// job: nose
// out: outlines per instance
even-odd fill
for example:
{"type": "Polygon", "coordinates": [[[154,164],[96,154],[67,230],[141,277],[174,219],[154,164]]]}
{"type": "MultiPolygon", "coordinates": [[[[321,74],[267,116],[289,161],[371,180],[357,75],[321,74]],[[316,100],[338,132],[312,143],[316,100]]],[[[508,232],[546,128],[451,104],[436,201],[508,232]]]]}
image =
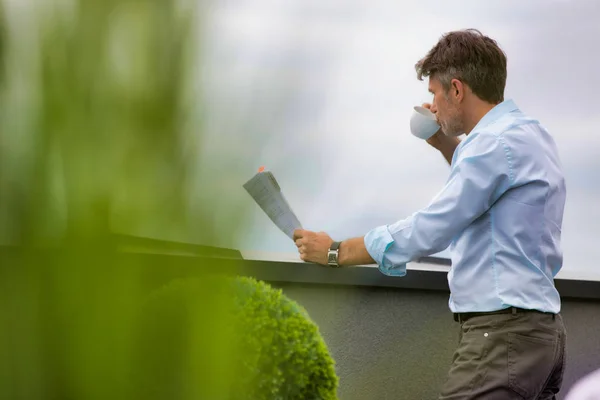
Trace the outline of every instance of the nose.
{"type": "Polygon", "coordinates": [[[432,103],[430,109],[431,112],[435,114],[437,114],[437,107],[435,103],[432,103]]]}

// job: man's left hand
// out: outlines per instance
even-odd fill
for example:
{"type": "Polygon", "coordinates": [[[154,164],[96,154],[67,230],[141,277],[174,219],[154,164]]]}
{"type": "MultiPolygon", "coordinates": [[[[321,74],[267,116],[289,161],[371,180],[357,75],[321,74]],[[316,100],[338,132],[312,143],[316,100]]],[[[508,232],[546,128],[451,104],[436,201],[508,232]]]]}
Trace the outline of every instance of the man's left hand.
{"type": "Polygon", "coordinates": [[[327,265],[328,251],[333,242],[332,238],[324,232],[318,232],[318,233],[306,230],[298,229],[294,231],[293,238],[298,249],[301,259],[306,262],[310,262],[327,265]]]}

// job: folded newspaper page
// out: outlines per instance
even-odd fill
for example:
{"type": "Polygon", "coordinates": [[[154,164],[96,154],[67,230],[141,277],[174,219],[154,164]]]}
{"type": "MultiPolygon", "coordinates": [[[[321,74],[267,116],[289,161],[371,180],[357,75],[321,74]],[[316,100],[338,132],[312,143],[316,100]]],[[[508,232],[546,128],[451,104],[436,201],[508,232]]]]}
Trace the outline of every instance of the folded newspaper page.
{"type": "Polygon", "coordinates": [[[258,173],[247,182],[243,186],[250,195],[266,214],[282,232],[292,239],[294,230],[302,228],[301,224],[289,205],[282,192],[273,174],[269,171],[265,171],[262,167],[258,173]]]}

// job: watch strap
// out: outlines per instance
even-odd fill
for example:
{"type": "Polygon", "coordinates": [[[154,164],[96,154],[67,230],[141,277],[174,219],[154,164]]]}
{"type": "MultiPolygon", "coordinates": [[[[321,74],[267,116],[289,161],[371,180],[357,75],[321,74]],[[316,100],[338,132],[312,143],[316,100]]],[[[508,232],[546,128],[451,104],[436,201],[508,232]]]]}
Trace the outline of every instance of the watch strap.
{"type": "Polygon", "coordinates": [[[331,245],[329,249],[330,250],[339,250],[339,245],[340,247],[341,242],[338,242],[334,241],[331,245]]]}

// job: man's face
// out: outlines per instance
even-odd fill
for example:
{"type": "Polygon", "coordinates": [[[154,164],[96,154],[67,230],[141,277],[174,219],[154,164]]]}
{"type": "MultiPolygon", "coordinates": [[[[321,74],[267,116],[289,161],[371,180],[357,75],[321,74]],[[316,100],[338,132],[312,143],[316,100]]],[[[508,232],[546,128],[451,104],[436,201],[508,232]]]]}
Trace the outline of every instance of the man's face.
{"type": "Polygon", "coordinates": [[[429,82],[429,90],[433,95],[431,110],[436,116],[436,118],[444,133],[449,136],[459,136],[464,133],[462,118],[462,114],[458,102],[445,90],[439,80],[433,77],[430,77],[429,82]]]}

